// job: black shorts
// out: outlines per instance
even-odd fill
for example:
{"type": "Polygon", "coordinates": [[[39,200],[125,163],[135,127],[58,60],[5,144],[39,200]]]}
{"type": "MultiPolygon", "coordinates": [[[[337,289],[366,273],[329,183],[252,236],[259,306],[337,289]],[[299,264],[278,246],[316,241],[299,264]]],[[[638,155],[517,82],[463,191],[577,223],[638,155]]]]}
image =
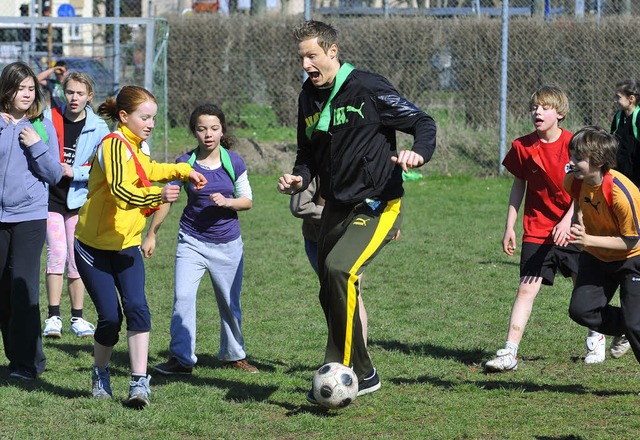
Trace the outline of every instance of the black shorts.
{"type": "Polygon", "coordinates": [[[579,257],[581,253],[581,249],[574,245],[560,246],[549,244],[537,244],[524,242],[522,246],[520,264],[520,277],[530,276],[537,277],[542,277],[542,284],[547,285],[553,285],[554,280],[557,270],[566,278],[573,274],[577,274],[579,265],[579,257]]]}

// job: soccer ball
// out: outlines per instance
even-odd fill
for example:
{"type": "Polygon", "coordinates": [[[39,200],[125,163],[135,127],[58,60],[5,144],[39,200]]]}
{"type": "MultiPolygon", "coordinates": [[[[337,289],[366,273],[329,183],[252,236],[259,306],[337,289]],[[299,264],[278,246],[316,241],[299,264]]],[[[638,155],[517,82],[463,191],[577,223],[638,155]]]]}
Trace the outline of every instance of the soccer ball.
{"type": "Polygon", "coordinates": [[[318,369],[313,378],[313,394],[317,402],[322,406],[333,409],[346,407],[355,400],[358,392],[358,382],[357,377],[351,368],[337,362],[332,362],[324,365],[318,369]]]}

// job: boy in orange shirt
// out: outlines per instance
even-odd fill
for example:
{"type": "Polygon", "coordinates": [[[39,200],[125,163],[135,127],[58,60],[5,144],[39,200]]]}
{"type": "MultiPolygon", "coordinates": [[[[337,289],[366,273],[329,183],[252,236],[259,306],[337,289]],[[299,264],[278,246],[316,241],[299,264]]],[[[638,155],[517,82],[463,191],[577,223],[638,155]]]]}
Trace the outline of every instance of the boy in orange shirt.
{"type": "Polygon", "coordinates": [[[570,142],[571,164],[572,171],[565,178],[564,187],[571,195],[577,208],[574,224],[570,228],[569,240],[584,249],[579,260],[579,269],[570,304],[569,313],[574,321],[608,335],[619,336],[625,334],[637,359],[640,363],[640,224],[638,216],[640,212],[640,192],[634,183],[621,173],[612,169],[616,162],[618,143],[616,137],[600,127],[588,126],[578,131],[570,142]],[[609,304],[618,287],[620,288],[620,308],[609,304]]]}

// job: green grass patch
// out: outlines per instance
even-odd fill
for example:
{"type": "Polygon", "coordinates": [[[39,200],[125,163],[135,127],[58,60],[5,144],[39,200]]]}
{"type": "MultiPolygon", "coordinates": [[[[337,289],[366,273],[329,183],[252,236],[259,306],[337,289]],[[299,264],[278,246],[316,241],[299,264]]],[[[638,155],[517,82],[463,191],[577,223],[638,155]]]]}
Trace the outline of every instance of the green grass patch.
{"type": "MultiPolygon", "coordinates": [[[[151,407],[141,412],[124,409],[121,401],[126,397],[129,368],[124,331],[112,361],[114,400],[100,401],[90,398],[91,341],[70,336],[68,329],[68,298],[62,297],[65,331],[61,340],[44,342],[49,366],[39,381],[26,384],[9,379],[5,358],[0,369],[0,412],[2,416],[2,438],[51,438],[214,439],[218,438],[315,439],[333,438],[516,439],[590,439],[635,438],[640,428],[638,417],[638,365],[632,354],[589,367],[583,363],[585,329],[572,322],[566,314],[572,283],[559,277],[553,287],[542,287],[520,348],[521,363],[517,373],[485,375],[480,365],[504,344],[509,313],[518,282],[518,257],[506,257],[500,247],[511,180],[507,179],[434,176],[406,184],[405,217],[401,239],[388,245],[365,272],[363,296],[369,315],[369,348],[383,384],[379,392],[359,398],[345,410],[326,411],[305,402],[313,372],[322,361],[327,330],[317,298],[318,284],[304,254],[299,221],[289,214],[288,197],[276,193],[277,176],[250,176],[254,192],[254,208],[240,215],[246,254],[243,299],[243,324],[247,353],[261,371],[257,375],[222,369],[218,361],[219,316],[208,278],[203,278],[198,299],[198,362],[192,378],[168,379],[153,375],[151,407]]],[[[156,256],[146,261],[148,298],[153,318],[149,364],[165,361],[168,351],[176,235],[182,197],[160,231],[156,256]]],[[[87,297],[85,317],[95,322],[95,310],[87,297]]],[[[44,285],[41,296],[41,313],[47,315],[44,285]]]]}

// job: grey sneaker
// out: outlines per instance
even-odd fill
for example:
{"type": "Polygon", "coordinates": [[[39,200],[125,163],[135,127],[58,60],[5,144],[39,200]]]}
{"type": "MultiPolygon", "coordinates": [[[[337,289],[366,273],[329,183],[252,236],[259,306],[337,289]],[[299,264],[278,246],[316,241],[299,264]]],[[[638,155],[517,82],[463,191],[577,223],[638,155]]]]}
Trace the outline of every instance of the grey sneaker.
{"type": "Polygon", "coordinates": [[[505,348],[503,349],[499,349],[496,354],[496,358],[486,362],[485,367],[485,372],[496,372],[513,371],[517,370],[518,366],[518,360],[511,350],[505,348]]]}
{"type": "Polygon", "coordinates": [[[150,404],[149,397],[151,393],[149,382],[152,376],[148,375],[145,377],[141,377],[137,382],[133,380],[129,382],[130,389],[129,392],[129,396],[125,402],[125,406],[136,409],[142,409],[150,404]]]}
{"type": "Polygon", "coordinates": [[[628,340],[625,335],[621,335],[623,336],[614,337],[611,344],[610,351],[611,356],[616,359],[621,357],[628,352],[630,348],[630,344],[628,340]]]}
{"type": "Polygon", "coordinates": [[[112,396],[112,392],[110,384],[110,376],[109,367],[101,368],[94,366],[92,370],[92,394],[94,398],[105,399],[110,399],[112,396]]]}

